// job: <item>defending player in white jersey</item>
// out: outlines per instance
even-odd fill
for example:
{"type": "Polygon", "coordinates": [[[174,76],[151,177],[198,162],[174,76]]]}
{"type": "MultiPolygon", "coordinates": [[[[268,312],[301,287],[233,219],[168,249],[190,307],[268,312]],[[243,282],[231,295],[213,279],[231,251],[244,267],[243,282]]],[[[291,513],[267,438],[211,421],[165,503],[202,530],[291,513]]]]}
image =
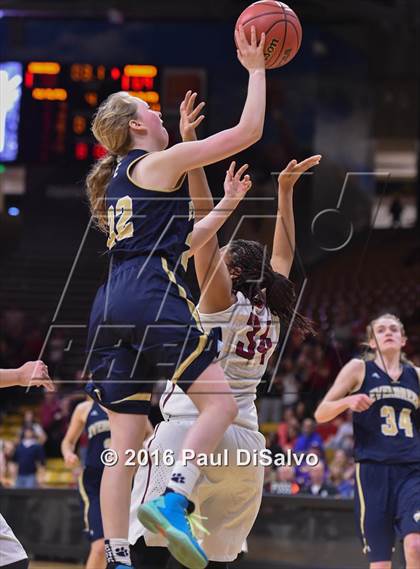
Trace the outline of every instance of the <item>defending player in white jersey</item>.
{"type": "MultiPolygon", "coordinates": [[[[47,366],[41,361],[26,362],[21,368],[5,370],[0,368],[0,388],[10,387],[14,386],[27,387],[35,386],[38,387],[43,387],[48,391],[53,391],[54,389],[52,382],[48,374],[47,366]]],[[[1,514],[0,515],[0,565],[1,569],[27,569],[29,561],[26,552],[1,514]]]]}
{"type": "MultiPolygon", "coordinates": [[[[252,463],[247,466],[238,466],[236,461],[238,448],[253,454],[265,449],[265,439],[259,431],[255,404],[256,390],[279,340],[280,325],[289,326],[293,315],[295,297],[293,284],[288,278],[294,255],[293,187],[301,174],[319,162],[321,156],[314,156],[298,164],[293,160],[279,176],[279,204],[271,259],[266,256],[267,249],[255,241],[235,240],[220,251],[216,236],[195,254],[195,264],[201,295],[198,310],[205,331],[220,325],[223,345],[219,358],[237,403],[239,411],[233,425],[228,429],[213,456],[213,461],[220,461],[221,465],[203,466],[201,477],[194,491],[194,502],[201,515],[206,518],[206,531],[202,544],[210,560],[209,568],[226,567],[226,563],[235,560],[253,525],[260,506],[263,484],[263,467],[252,463]]],[[[198,410],[175,384],[169,382],[160,403],[165,421],[159,424],[148,444],[150,460],[148,466],[139,468],[134,484],[130,517],[130,543],[134,545],[133,562],[137,568],[165,567],[168,550],[160,548],[166,543],[162,537],[146,531],[137,520],[137,509],[140,504],[160,494],[166,486],[171,474],[171,467],[153,458],[170,448],[177,458],[185,435],[198,414],[198,410]],[[158,546],[145,551],[143,537],[148,546],[158,546]]],[[[190,191],[198,220],[213,209],[213,201],[203,168],[189,172],[190,191]]],[[[232,211],[251,186],[249,176],[242,178],[247,166],[243,166],[236,173],[233,162],[225,178],[225,199],[230,198],[232,211]]],[[[181,107],[181,133],[184,140],[194,140],[202,104],[194,108],[196,94],[188,93],[181,107]]],[[[311,331],[311,326],[305,318],[296,313],[293,324],[305,334],[311,331]]]]}

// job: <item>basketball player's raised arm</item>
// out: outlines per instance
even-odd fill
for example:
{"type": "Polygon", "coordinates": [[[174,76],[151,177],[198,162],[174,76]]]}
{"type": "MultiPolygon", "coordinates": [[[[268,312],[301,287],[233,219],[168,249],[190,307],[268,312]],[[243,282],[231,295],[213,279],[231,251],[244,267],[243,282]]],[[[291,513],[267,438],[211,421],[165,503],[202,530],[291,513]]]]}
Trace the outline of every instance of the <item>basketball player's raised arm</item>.
{"type": "MultiPolygon", "coordinates": [[[[192,199],[195,212],[195,224],[214,209],[214,200],[208,184],[204,168],[201,167],[188,171],[188,180],[189,194],[192,199]]],[[[180,121],[179,125],[180,133],[183,142],[192,142],[197,141],[197,135],[196,130],[205,117],[201,112],[205,106],[205,102],[201,102],[196,106],[197,93],[188,90],[180,106],[180,121]]]]}
{"type": "MultiPolygon", "coordinates": [[[[209,188],[204,168],[198,168],[188,172],[189,193],[193,201],[196,217],[189,254],[192,256],[211,239],[216,235],[218,231],[233,212],[250,187],[249,175],[243,182],[244,186],[239,185],[239,191],[227,191],[223,199],[214,207],[213,197],[209,188]]],[[[188,90],[180,107],[180,133],[183,141],[190,141],[197,140],[196,129],[205,117],[200,113],[205,103],[200,103],[194,109],[197,94],[188,90]]],[[[234,171],[234,162],[229,171],[232,181],[234,176],[238,182],[248,166],[242,166],[235,176],[234,171]]]]}
{"type": "Polygon", "coordinates": [[[43,387],[48,391],[54,391],[54,386],[52,381],[48,374],[48,368],[42,361],[38,360],[39,361],[28,362],[16,369],[0,369],[0,388],[16,386],[27,387],[43,387]]]}
{"type": "MultiPolygon", "coordinates": [[[[164,151],[152,153],[142,162],[143,176],[148,185],[159,185],[162,177],[155,171],[158,169],[166,171],[166,187],[174,187],[182,174],[187,171],[217,162],[229,157],[249,147],[261,138],[263,131],[266,102],[266,79],[265,75],[264,50],[265,37],[263,33],[258,45],[255,30],[253,27],[251,45],[247,41],[242,27],[236,32],[236,39],[238,46],[238,57],[243,66],[249,71],[249,77],[247,97],[239,123],[235,126],[206,138],[202,140],[179,143],[164,151]]],[[[137,167],[133,169],[135,177],[137,167]]]]}
{"type": "Polygon", "coordinates": [[[340,371],[333,385],[317,408],[314,415],[315,419],[318,423],[324,423],[330,421],[345,411],[349,409],[355,412],[362,412],[367,410],[374,401],[365,394],[357,394],[351,395],[352,392],[358,390],[363,382],[365,370],[365,362],[359,359],[351,359],[340,371]]]}
{"type": "MultiPolygon", "coordinates": [[[[233,301],[231,280],[227,268],[221,256],[216,231],[207,242],[195,251],[194,261],[196,273],[201,292],[200,303],[200,309],[204,312],[216,312],[231,306],[233,301]]],[[[194,230],[200,222],[213,212],[214,202],[203,167],[188,171],[189,192],[193,201],[196,223],[194,230]]],[[[197,94],[188,91],[180,107],[180,133],[183,141],[192,141],[197,140],[196,129],[205,117],[200,113],[205,103],[201,103],[194,108],[197,94]]]]}
{"type": "Polygon", "coordinates": [[[225,195],[212,211],[194,225],[190,250],[190,256],[194,255],[211,239],[216,236],[217,232],[235,210],[245,195],[250,189],[252,184],[248,175],[242,180],[242,176],[248,167],[248,165],[244,165],[235,173],[235,162],[232,162],[225,179],[225,195]]]}
{"type": "MultiPolygon", "coordinates": [[[[200,288],[200,312],[209,314],[225,310],[231,306],[237,300],[232,292],[232,280],[229,271],[220,251],[217,237],[215,234],[204,246],[198,249],[194,256],[196,272],[200,288]]],[[[248,192],[251,186],[251,180],[247,174],[243,179],[242,177],[248,165],[242,166],[235,174],[235,162],[232,162],[224,180],[225,200],[230,200],[234,199],[239,200],[248,192]]],[[[211,217],[212,213],[206,217],[211,217]]]]}
{"type": "Polygon", "coordinates": [[[273,241],[273,250],[271,260],[272,269],[288,278],[293,263],[295,248],[295,226],[293,210],[293,193],[294,187],[300,176],[310,168],[318,164],[321,159],[321,155],[314,155],[299,163],[293,159],[284,170],[280,174],[278,178],[278,205],[275,229],[273,241]]]}
{"type": "Polygon", "coordinates": [[[88,413],[92,405],[92,401],[84,401],[78,404],[75,408],[72,415],[69,426],[61,444],[61,451],[64,459],[67,466],[72,467],[78,465],[79,459],[75,452],[76,446],[85,427],[88,413]]]}

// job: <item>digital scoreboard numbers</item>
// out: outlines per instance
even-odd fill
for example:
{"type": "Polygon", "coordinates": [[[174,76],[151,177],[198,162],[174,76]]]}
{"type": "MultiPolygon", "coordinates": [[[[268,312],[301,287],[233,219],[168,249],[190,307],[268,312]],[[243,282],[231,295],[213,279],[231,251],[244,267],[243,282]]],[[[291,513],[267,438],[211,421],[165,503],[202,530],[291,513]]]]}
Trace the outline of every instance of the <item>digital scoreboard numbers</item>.
{"type": "Polygon", "coordinates": [[[93,115],[98,105],[111,94],[118,91],[125,91],[146,101],[153,110],[160,110],[160,98],[158,68],[152,65],[136,65],[132,64],[120,66],[93,65],[84,63],[64,64],[56,62],[30,62],[22,65],[22,82],[20,108],[19,146],[16,159],[20,162],[54,163],[62,161],[91,161],[103,155],[105,150],[95,142],[90,130],[93,115]]]}

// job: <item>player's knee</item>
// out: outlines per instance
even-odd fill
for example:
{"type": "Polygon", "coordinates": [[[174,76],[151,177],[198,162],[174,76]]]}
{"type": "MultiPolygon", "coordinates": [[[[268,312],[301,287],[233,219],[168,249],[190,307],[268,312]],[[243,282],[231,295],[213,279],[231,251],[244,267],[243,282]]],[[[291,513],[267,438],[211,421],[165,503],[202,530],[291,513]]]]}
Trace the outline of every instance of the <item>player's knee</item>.
{"type": "Polygon", "coordinates": [[[404,544],[404,548],[406,556],[409,560],[415,560],[420,563],[420,534],[411,534],[406,537],[404,544]]]}
{"type": "Polygon", "coordinates": [[[221,398],[222,403],[221,406],[222,408],[219,407],[219,412],[223,413],[223,416],[232,424],[238,413],[238,406],[233,396],[231,395],[227,395],[221,398]]]}

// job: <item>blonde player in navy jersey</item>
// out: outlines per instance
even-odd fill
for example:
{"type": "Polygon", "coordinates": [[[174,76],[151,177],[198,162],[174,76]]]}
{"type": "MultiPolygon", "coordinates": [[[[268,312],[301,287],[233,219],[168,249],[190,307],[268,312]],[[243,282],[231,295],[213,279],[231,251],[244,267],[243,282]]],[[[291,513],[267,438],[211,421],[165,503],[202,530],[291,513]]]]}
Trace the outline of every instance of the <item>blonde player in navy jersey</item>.
{"type": "Polygon", "coordinates": [[[77,444],[84,430],[88,437],[88,444],[85,465],[79,480],[79,490],[83,506],[85,530],[90,543],[90,552],[86,565],[86,569],[105,569],[106,564],[105,555],[103,529],[99,497],[101,480],[104,466],[101,460],[101,453],[109,446],[110,434],[110,428],[107,413],[95,402],[90,400],[79,403],[74,409],[68,429],[61,445],[61,451],[67,467],[76,467],[79,463],[79,458],[75,452],[77,444]]]}
{"type": "MultiPolygon", "coordinates": [[[[127,465],[127,449],[138,450],[143,442],[153,383],[163,375],[177,383],[190,396],[200,413],[183,441],[183,446],[197,453],[212,453],[237,413],[237,406],[220,364],[214,362],[218,352],[217,332],[204,332],[196,315],[184,278],[188,257],[211,236],[220,219],[211,215],[193,227],[194,211],[188,192],[181,186],[185,173],[193,169],[222,160],[254,144],[262,135],[265,111],[265,91],[264,34],[258,44],[254,27],[250,45],[241,27],[236,33],[239,60],[249,72],[248,95],[239,123],[234,127],[199,141],[181,143],[167,149],[168,135],[157,112],[151,111],[145,103],[125,93],[115,93],[98,108],[93,124],[93,133],[109,154],[96,164],[87,178],[87,188],[93,214],[99,225],[109,234],[107,243],[110,253],[110,273],[107,283],[98,290],[91,311],[88,340],[88,365],[93,379],[86,388],[90,395],[108,410],[111,430],[111,446],[119,458],[116,465],[105,469],[101,485],[101,505],[108,569],[124,569],[131,566],[128,542],[128,524],[131,486],[135,467],[127,465]]],[[[162,497],[142,506],[140,516],[148,527],[165,535],[172,553],[182,563],[192,569],[201,569],[207,565],[206,555],[191,532],[188,516],[194,505],[188,500],[201,473],[196,460],[176,463],[167,489],[162,497]]]]}
{"type": "MultiPolygon", "coordinates": [[[[85,458],[83,471],[79,479],[79,489],[83,510],[83,514],[86,534],[91,544],[89,555],[86,564],[86,569],[104,569],[106,565],[102,519],[100,507],[100,488],[104,465],[101,459],[102,453],[109,447],[110,439],[110,428],[108,416],[105,409],[90,399],[78,404],[74,410],[66,433],[61,444],[61,451],[67,467],[73,468],[79,465],[79,458],[75,451],[81,435],[85,430],[88,440],[88,444],[85,458]]],[[[146,430],[146,437],[154,431],[149,421],[146,430]]]]}
{"type": "MultiPolygon", "coordinates": [[[[244,240],[232,242],[220,253],[216,235],[195,253],[195,265],[201,292],[199,312],[203,327],[208,330],[215,326],[222,326],[223,347],[219,357],[239,409],[233,425],[228,429],[213,456],[222,463],[205,467],[194,491],[194,499],[204,517],[207,533],[203,540],[203,547],[210,560],[209,568],[226,567],[226,563],[235,559],[252,527],[260,506],[264,476],[263,467],[253,464],[237,466],[237,450],[247,452],[252,456],[265,448],[265,439],[258,431],[258,422],[255,404],[256,390],[279,339],[280,323],[289,326],[294,307],[294,289],[288,278],[294,255],[293,187],[302,173],[319,162],[321,156],[314,156],[299,164],[293,160],[279,177],[279,206],[271,259],[264,259],[264,247],[258,243],[244,240]]],[[[134,546],[136,568],[165,567],[166,550],[151,547],[145,551],[143,535],[147,544],[160,546],[165,543],[161,536],[153,536],[140,525],[136,515],[139,502],[160,494],[170,477],[170,468],[156,461],[156,452],[164,453],[165,449],[170,449],[176,457],[181,451],[181,442],[198,413],[198,409],[175,384],[168,382],[167,390],[161,398],[161,408],[165,421],[158,425],[148,447],[150,459],[147,467],[140,468],[136,476],[132,497],[130,529],[130,541],[134,546]]],[[[246,169],[245,165],[236,172],[233,162],[225,178],[224,216],[230,215],[252,185],[248,176],[242,177],[246,169]]],[[[189,185],[196,212],[206,216],[213,209],[213,201],[203,168],[189,172],[189,185]]],[[[194,107],[196,95],[189,92],[181,106],[180,130],[184,140],[194,140],[196,127],[194,107]]],[[[296,327],[305,333],[310,331],[310,324],[301,315],[296,315],[296,327]]]]}
{"type": "Polygon", "coordinates": [[[420,568],[420,434],[414,417],[419,405],[420,388],[419,384],[420,370],[405,360],[402,353],[406,340],[403,324],[394,314],[384,314],[369,323],[367,334],[368,345],[375,355],[372,360],[353,359],[345,365],[337,377],[334,384],[316,411],[315,418],[319,423],[328,422],[349,408],[353,411],[356,469],[356,515],[364,552],[370,558],[370,569],[391,569],[391,558],[396,536],[403,540],[407,569],[420,568]]]}

